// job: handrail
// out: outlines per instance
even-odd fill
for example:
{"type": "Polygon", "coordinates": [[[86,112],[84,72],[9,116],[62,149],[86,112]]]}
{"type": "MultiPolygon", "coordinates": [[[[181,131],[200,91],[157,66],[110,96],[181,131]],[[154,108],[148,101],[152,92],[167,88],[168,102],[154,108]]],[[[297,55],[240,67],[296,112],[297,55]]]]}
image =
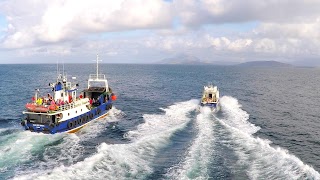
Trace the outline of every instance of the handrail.
{"type": "Polygon", "coordinates": [[[97,74],[99,75],[94,74],[90,74],[89,77],[89,79],[93,80],[98,79],[103,79],[104,80],[105,79],[105,75],[103,74],[97,74]]]}
{"type": "Polygon", "coordinates": [[[77,102],[73,102],[68,104],[60,105],[58,111],[63,111],[65,110],[74,108],[84,104],[87,104],[89,102],[88,99],[83,99],[79,100],[75,101],[77,102]]]}

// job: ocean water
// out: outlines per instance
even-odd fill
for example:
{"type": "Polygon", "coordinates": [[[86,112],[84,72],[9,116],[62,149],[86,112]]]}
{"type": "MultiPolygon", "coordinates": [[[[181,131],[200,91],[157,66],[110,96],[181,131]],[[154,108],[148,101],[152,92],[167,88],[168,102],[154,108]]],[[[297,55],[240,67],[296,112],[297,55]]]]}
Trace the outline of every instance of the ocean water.
{"type": "MultiPolygon", "coordinates": [[[[202,179],[320,179],[320,127],[319,122],[320,86],[320,69],[306,68],[253,68],[213,66],[163,65],[135,65],[101,64],[100,71],[106,74],[110,85],[118,98],[110,115],[101,120],[93,122],[75,134],[64,134],[46,135],[24,131],[20,125],[24,104],[30,100],[36,88],[40,87],[45,88],[56,78],[56,65],[0,65],[0,89],[1,95],[0,108],[0,179],[202,179]],[[222,110],[214,115],[208,108],[198,106],[202,88],[209,82],[214,82],[220,89],[222,110]]],[[[67,75],[76,77],[81,89],[87,86],[86,81],[89,74],[95,72],[94,65],[88,64],[66,64],[64,68],[67,75]]]]}

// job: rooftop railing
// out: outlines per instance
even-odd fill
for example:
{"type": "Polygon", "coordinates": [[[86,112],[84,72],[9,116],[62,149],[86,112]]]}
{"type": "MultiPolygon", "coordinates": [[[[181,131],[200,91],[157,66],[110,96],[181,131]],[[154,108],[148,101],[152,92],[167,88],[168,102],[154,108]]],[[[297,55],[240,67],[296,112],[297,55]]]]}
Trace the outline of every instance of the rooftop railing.
{"type": "Polygon", "coordinates": [[[90,74],[89,77],[90,80],[101,79],[105,80],[103,79],[105,79],[105,75],[103,74],[97,74],[99,75],[95,74],[90,74]]]}

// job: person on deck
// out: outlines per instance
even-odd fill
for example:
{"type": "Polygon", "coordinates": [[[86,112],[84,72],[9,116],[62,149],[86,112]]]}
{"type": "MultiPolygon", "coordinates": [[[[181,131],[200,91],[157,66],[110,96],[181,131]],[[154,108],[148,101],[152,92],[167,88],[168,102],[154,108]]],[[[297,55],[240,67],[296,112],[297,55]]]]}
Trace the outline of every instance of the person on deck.
{"type": "Polygon", "coordinates": [[[90,97],[89,102],[89,108],[91,109],[93,102],[93,101],[90,97]]]}

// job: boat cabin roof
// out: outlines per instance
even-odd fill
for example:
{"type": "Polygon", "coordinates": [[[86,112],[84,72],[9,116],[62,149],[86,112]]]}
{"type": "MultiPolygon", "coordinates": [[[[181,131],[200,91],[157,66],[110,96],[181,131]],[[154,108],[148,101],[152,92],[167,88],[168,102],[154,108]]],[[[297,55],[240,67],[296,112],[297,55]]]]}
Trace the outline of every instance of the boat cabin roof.
{"type": "Polygon", "coordinates": [[[84,90],[84,92],[105,92],[106,90],[106,88],[104,87],[91,87],[89,88],[84,90]]]}

